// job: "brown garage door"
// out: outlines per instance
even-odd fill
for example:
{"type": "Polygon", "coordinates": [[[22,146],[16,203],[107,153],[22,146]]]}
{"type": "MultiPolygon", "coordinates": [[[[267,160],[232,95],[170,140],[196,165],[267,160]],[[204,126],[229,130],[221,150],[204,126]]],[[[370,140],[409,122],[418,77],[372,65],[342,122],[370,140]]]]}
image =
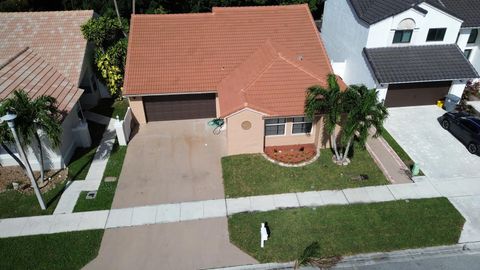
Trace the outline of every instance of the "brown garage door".
{"type": "Polygon", "coordinates": [[[444,98],[446,94],[447,95],[451,85],[450,81],[446,82],[418,83],[396,84],[389,85],[385,102],[386,107],[400,107],[405,106],[428,105],[432,105],[436,104],[437,100],[444,98]]]}
{"type": "Polygon", "coordinates": [[[146,117],[148,122],[157,121],[191,119],[206,118],[214,118],[216,115],[216,111],[215,94],[190,94],[186,95],[177,95],[159,96],[143,97],[146,117]]]}

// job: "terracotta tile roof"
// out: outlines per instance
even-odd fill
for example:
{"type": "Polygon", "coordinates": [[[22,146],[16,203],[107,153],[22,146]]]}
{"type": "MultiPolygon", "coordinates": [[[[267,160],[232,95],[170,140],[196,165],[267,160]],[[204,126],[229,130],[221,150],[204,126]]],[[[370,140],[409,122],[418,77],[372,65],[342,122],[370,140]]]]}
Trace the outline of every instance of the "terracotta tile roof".
{"type": "Polygon", "coordinates": [[[302,115],[306,88],[314,84],[324,85],[327,74],[333,73],[329,60],[307,5],[291,5],[289,6],[213,8],[212,13],[164,15],[136,15],[132,16],[124,89],[124,95],[142,95],[218,91],[220,100],[220,109],[223,116],[247,106],[272,115],[302,115]]]}
{"type": "Polygon", "coordinates": [[[70,111],[80,97],[83,91],[72,83],[54,67],[30,48],[24,48],[13,57],[7,61],[0,65],[0,100],[9,96],[14,90],[23,89],[33,98],[43,95],[48,95],[56,98],[58,103],[58,108],[64,115],[70,111]]]}
{"type": "Polygon", "coordinates": [[[23,48],[29,47],[54,67],[73,83],[78,85],[87,46],[87,42],[81,33],[80,26],[95,15],[92,9],[83,11],[63,11],[41,12],[22,12],[0,13],[0,65],[10,58],[23,48]]]}
{"type": "Polygon", "coordinates": [[[0,13],[0,63],[0,101],[18,89],[25,89],[32,98],[44,94],[56,97],[60,110],[67,114],[71,110],[84,91],[78,88],[86,54],[87,42],[81,33],[80,26],[95,15],[92,10],[82,11],[28,12],[0,13]]]}

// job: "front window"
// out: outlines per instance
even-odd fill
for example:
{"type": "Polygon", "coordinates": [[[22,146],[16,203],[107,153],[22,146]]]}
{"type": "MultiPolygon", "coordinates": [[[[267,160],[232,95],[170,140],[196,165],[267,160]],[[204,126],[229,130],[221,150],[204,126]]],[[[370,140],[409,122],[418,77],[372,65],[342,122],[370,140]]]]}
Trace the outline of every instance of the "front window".
{"type": "Polygon", "coordinates": [[[277,118],[273,119],[266,119],[265,122],[265,134],[266,136],[279,135],[283,135],[285,134],[285,130],[286,118],[277,118]]]}
{"type": "Polygon", "coordinates": [[[425,41],[443,41],[446,33],[446,28],[432,28],[434,29],[430,29],[427,36],[427,40],[425,41]]]}
{"type": "Polygon", "coordinates": [[[410,43],[413,31],[414,30],[396,30],[394,35],[393,42],[394,43],[410,43]]]}
{"type": "Polygon", "coordinates": [[[476,42],[478,35],[478,29],[472,29],[469,37],[468,42],[469,44],[473,43],[477,43],[476,42]]]}
{"type": "Polygon", "coordinates": [[[309,133],[311,132],[312,126],[312,122],[310,121],[305,117],[295,117],[293,119],[292,134],[309,133]]]}
{"type": "Polygon", "coordinates": [[[472,49],[466,49],[464,52],[465,57],[468,59],[469,59],[472,52],[472,49]]]}

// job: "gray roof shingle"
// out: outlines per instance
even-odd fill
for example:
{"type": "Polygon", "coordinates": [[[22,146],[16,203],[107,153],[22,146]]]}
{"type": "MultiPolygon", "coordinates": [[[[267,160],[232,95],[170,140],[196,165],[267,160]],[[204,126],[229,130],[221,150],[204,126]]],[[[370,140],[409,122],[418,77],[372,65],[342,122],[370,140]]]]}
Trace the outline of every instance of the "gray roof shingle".
{"type": "Polygon", "coordinates": [[[369,24],[373,24],[383,20],[391,16],[398,14],[411,8],[415,8],[422,12],[421,8],[417,7],[418,3],[426,2],[460,19],[464,21],[462,27],[480,27],[480,5],[477,0],[349,0],[358,17],[362,20],[369,24]]]}
{"type": "Polygon", "coordinates": [[[362,20],[369,24],[373,24],[380,21],[409,9],[418,4],[419,0],[349,0],[358,17],[362,20]]]}
{"type": "Polygon", "coordinates": [[[450,44],[448,45],[410,46],[402,47],[391,47],[364,49],[364,53],[379,83],[398,83],[455,80],[460,79],[471,79],[480,77],[477,72],[463,54],[457,45],[450,44]]]}

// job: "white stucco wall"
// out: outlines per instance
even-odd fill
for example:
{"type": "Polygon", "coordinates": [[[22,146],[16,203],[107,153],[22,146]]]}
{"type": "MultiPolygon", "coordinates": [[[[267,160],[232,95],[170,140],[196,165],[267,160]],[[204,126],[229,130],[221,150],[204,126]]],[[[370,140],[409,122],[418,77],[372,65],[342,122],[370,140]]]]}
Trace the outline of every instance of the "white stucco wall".
{"type": "Polygon", "coordinates": [[[462,21],[444,12],[425,3],[418,5],[428,11],[426,15],[412,8],[408,10],[371,25],[366,46],[368,48],[395,46],[427,45],[446,44],[455,44],[461,27],[462,21]],[[399,23],[406,19],[413,19],[415,22],[415,26],[410,43],[397,44],[393,44],[394,33],[398,28],[399,23]],[[443,41],[434,42],[430,41],[426,41],[428,33],[430,28],[447,28],[443,41]]]}
{"type": "Polygon", "coordinates": [[[321,35],[326,49],[333,66],[336,73],[342,77],[347,84],[364,84],[370,87],[374,87],[375,83],[371,73],[363,56],[363,49],[367,43],[368,33],[368,25],[358,19],[347,1],[343,0],[327,0],[325,3],[321,35]]]}
{"type": "MultiPolygon", "coordinates": [[[[75,106],[67,116],[62,123],[62,134],[61,141],[62,143],[60,147],[55,149],[51,146],[47,138],[41,136],[44,154],[44,165],[46,169],[59,169],[65,167],[72,156],[77,146],[76,138],[71,130],[81,122],[77,115],[78,103],[75,106]]],[[[27,158],[33,170],[39,170],[39,165],[38,146],[34,141],[31,146],[25,148],[27,158]]],[[[0,163],[3,166],[14,166],[18,165],[15,160],[2,149],[0,149],[0,163]]],[[[16,148],[12,145],[10,148],[13,152],[17,153],[16,148]]]]}
{"type": "Polygon", "coordinates": [[[468,28],[465,28],[460,31],[461,34],[457,43],[460,48],[464,51],[468,49],[471,49],[472,51],[470,56],[469,59],[472,64],[477,71],[477,73],[480,69],[480,33],[478,34],[477,39],[475,43],[467,43],[472,29],[468,28]]]}

